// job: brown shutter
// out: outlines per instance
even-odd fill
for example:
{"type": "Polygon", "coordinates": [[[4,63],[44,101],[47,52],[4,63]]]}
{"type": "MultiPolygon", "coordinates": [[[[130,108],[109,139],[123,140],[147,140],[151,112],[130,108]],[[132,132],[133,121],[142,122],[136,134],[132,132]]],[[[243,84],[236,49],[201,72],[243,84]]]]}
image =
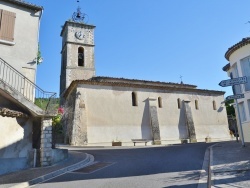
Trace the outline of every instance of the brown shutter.
{"type": "Polygon", "coordinates": [[[1,19],[0,26],[0,39],[13,42],[14,40],[14,28],[16,15],[15,13],[4,10],[3,9],[0,17],[1,19]]]}

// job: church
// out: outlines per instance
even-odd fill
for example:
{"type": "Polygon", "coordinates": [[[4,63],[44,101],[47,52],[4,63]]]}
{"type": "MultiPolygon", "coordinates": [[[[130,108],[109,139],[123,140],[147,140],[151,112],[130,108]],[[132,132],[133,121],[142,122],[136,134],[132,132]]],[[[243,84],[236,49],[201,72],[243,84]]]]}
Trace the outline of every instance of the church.
{"type": "MultiPolygon", "coordinates": [[[[95,45],[94,40],[94,32],[95,26],[85,23],[79,8],[72,20],[66,21],[61,32],[62,41],[60,87],[60,91],[61,103],[64,109],[63,124],[66,143],[77,146],[110,146],[115,142],[119,142],[123,146],[133,146],[133,139],[146,140],[148,145],[154,145],[180,143],[190,143],[210,141],[222,141],[230,139],[226,110],[224,103],[224,92],[220,91],[202,89],[198,89],[195,85],[131,79],[107,77],[108,76],[96,76],[95,71],[94,49],[95,45]]],[[[137,143],[137,145],[144,145],[144,143],[137,143]]]]}

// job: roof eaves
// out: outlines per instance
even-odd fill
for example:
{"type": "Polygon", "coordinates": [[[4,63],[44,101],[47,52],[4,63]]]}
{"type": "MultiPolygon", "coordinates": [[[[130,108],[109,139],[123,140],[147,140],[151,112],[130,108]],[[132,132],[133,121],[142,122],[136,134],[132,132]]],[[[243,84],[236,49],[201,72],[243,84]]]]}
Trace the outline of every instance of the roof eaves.
{"type": "Polygon", "coordinates": [[[15,4],[23,6],[27,8],[30,8],[36,11],[40,11],[44,9],[42,6],[40,6],[27,2],[23,0],[2,0],[4,1],[11,2],[15,4]]]}
{"type": "Polygon", "coordinates": [[[196,85],[184,84],[175,83],[171,82],[166,82],[154,81],[144,80],[134,79],[122,78],[108,77],[100,76],[96,76],[98,77],[93,77],[90,79],[88,80],[99,81],[105,81],[107,78],[107,80],[111,79],[112,81],[112,79],[120,81],[124,81],[135,82],[133,81],[139,82],[143,82],[149,84],[159,84],[166,85],[179,86],[183,87],[183,86],[196,88],[197,87],[196,85]]]}
{"type": "Polygon", "coordinates": [[[72,82],[65,92],[63,96],[65,99],[70,94],[73,89],[77,87],[78,84],[97,85],[112,86],[125,87],[144,88],[154,89],[165,90],[177,91],[196,92],[205,94],[209,93],[210,94],[218,94],[223,95],[226,93],[223,91],[210,90],[202,89],[179,87],[161,86],[146,85],[129,83],[110,82],[103,81],[87,80],[76,80],[72,82]]]}
{"type": "Polygon", "coordinates": [[[245,37],[247,38],[244,38],[239,42],[229,48],[228,49],[225,54],[225,58],[229,61],[229,58],[233,52],[234,52],[240,48],[248,44],[250,44],[250,37],[245,37]]]}
{"type": "Polygon", "coordinates": [[[230,69],[230,63],[227,64],[221,69],[226,72],[230,69]]]}

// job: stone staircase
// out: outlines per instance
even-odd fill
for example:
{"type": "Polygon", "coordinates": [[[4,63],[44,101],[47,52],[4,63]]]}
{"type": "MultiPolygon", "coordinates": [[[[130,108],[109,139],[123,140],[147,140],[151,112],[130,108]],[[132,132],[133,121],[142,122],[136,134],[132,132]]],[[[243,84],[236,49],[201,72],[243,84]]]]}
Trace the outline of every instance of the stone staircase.
{"type": "Polygon", "coordinates": [[[1,58],[0,59],[0,89],[5,92],[11,96],[20,103],[25,106],[36,115],[52,115],[56,114],[57,110],[55,106],[56,100],[56,93],[54,92],[48,92],[43,90],[38,86],[26,77],[5,61],[1,58]]]}

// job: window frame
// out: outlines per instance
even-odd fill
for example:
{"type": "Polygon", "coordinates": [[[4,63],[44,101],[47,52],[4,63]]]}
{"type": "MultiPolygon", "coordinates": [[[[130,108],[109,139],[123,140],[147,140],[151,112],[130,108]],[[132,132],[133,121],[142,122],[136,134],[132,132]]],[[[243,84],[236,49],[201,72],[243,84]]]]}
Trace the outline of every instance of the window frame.
{"type": "Polygon", "coordinates": [[[212,102],[213,106],[213,110],[217,110],[216,101],[214,99],[212,102]]]}
{"type": "Polygon", "coordinates": [[[2,9],[0,9],[0,43],[11,45],[12,45],[16,44],[14,43],[15,29],[16,13],[2,9]]]}
{"type": "Polygon", "coordinates": [[[195,100],[195,109],[198,110],[199,110],[199,105],[198,100],[195,100]]]}
{"type": "Polygon", "coordinates": [[[164,107],[162,105],[162,98],[160,97],[158,97],[158,107],[160,108],[164,107]]]}
{"type": "Polygon", "coordinates": [[[179,97],[177,100],[178,109],[181,109],[181,99],[179,97]]]}
{"type": "Polygon", "coordinates": [[[138,106],[138,104],[137,93],[133,91],[131,94],[132,96],[132,106],[138,106]]]}
{"type": "Polygon", "coordinates": [[[78,57],[77,55],[78,63],[78,67],[85,67],[85,56],[84,51],[85,51],[83,47],[78,47],[78,57]],[[82,55],[82,59],[79,58],[80,55],[82,55]]]}

